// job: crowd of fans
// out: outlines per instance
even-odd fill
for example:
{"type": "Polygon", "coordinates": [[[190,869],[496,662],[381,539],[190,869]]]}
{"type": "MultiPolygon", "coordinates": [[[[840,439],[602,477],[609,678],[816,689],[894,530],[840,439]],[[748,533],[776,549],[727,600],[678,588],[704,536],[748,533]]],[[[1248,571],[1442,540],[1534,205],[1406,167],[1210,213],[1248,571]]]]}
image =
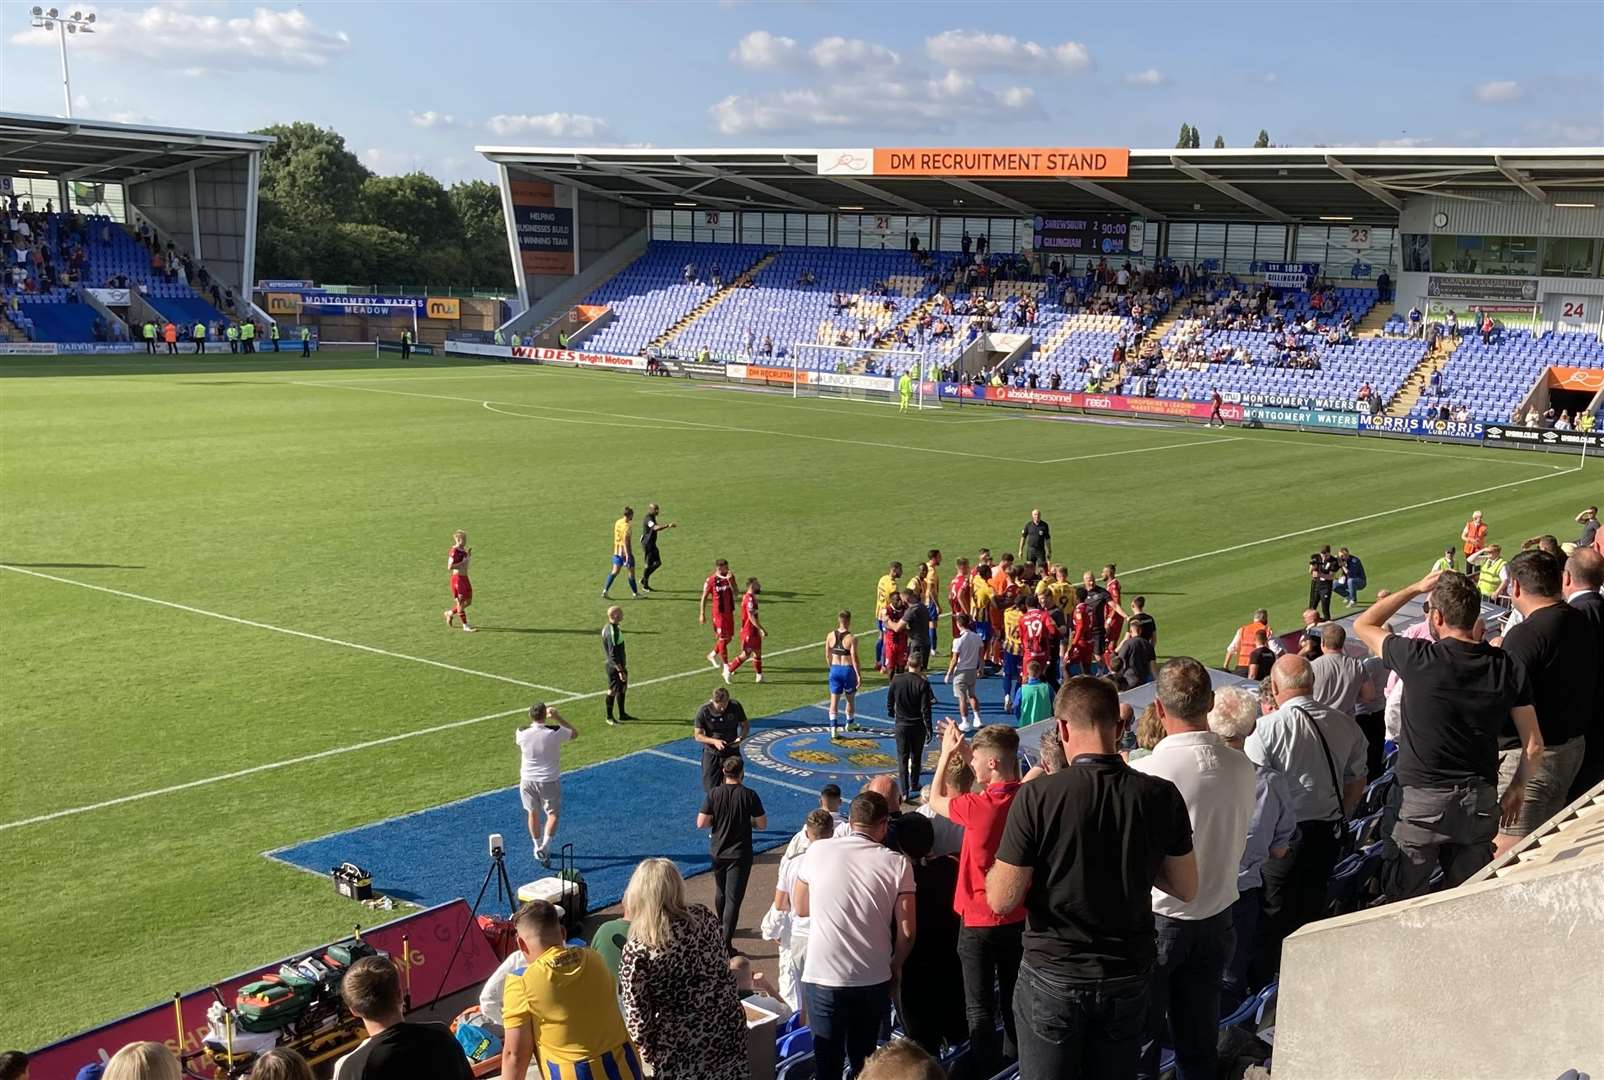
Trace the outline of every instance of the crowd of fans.
{"type": "MultiPolygon", "coordinates": [[[[597,928],[588,947],[567,938],[558,908],[537,899],[515,917],[517,947],[483,990],[482,1012],[504,1034],[502,1077],[521,1079],[533,1059],[552,1075],[656,1076],[660,1080],[741,1080],[748,1075],[745,1001],[809,1025],[817,1076],[901,1079],[945,1076],[936,1061],[967,1043],[966,1075],[985,1077],[1015,1059],[1023,1079],[1156,1076],[1166,1046],[1181,1077],[1216,1076],[1220,1017],[1277,978],[1285,939],[1330,912],[1338,867],[1359,845],[1380,844],[1384,862],[1360,904],[1401,900],[1460,884],[1604,777],[1604,554],[1596,507],[1578,513],[1575,541],[1534,536],[1507,562],[1479,510],[1420,582],[1378,596],[1349,629],[1328,619],[1333,582],[1351,604],[1367,583],[1362,562],[1345,547],[1310,557],[1310,602],[1300,633],[1278,636],[1263,609],[1231,639],[1223,667],[1251,681],[1218,688],[1203,662],[1175,655],[1156,669],[1153,701],[1139,717],[1119,700],[1120,679],[1083,652],[1043,650],[1045,609],[1071,597],[1070,639],[1092,620],[1087,597],[1120,608],[1114,566],[1074,587],[1048,559],[1052,533],[1036,513],[1021,531],[1021,563],[1006,556],[976,573],[962,560],[949,672],[983,677],[992,658],[1006,682],[1020,671],[1053,691],[1009,697],[1018,720],[1051,719],[1025,775],[1017,726],[966,721],[962,689],[958,721],[931,724],[923,670],[936,645],[933,624],[908,629],[899,602],[922,605],[924,572],[885,590],[882,667],[893,676],[890,713],[941,747],[929,790],[920,791],[918,769],[874,777],[847,803],[831,784],[785,850],[760,934],[779,945],[779,979],[771,984],[733,945],[763,802],[743,784],[745,716],[722,687],[696,723],[708,757],[699,827],[709,832],[714,865],[746,869],[718,879],[717,911],[686,900],[684,879],[669,859],[649,858],[634,870],[618,918],[597,928]],[[971,628],[992,615],[975,602],[1007,601],[996,653],[971,628]],[[1425,601],[1420,621],[1399,619],[1415,599],[1425,601]]],[[[342,998],[370,1037],[335,1066],[335,1080],[412,1075],[469,1076],[463,1052],[446,1028],[403,1020],[399,970],[387,957],[358,960],[343,977],[342,998]]],[[[103,1080],[173,1080],[178,1062],[159,1043],[125,1046],[104,1067],[103,1080]]],[[[274,1050],[255,1063],[251,1080],[303,1080],[311,1073],[290,1050],[274,1050]]],[[[0,1080],[26,1078],[26,1056],[0,1055],[0,1080]]],[[[1131,637],[1156,640],[1153,620],[1134,602],[1131,637]]]]}

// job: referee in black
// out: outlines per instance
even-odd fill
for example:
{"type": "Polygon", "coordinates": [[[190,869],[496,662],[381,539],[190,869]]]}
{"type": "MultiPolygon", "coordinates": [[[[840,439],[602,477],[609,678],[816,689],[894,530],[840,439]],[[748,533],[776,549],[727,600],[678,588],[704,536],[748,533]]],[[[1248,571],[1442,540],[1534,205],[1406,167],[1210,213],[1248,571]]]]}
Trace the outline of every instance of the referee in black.
{"type": "Polygon", "coordinates": [[[724,783],[723,764],[726,759],[740,756],[740,746],[750,734],[750,723],[742,705],[731,699],[728,689],[721,686],[714,690],[710,701],[700,708],[694,720],[694,738],[702,747],[702,784],[705,794],[724,783]]]}
{"type": "Polygon", "coordinates": [[[646,592],[653,592],[649,584],[651,576],[662,564],[659,552],[657,535],[660,531],[677,527],[677,521],[661,525],[658,521],[660,507],[654,502],[648,504],[642,531],[642,547],[645,558],[645,566],[641,581],[641,589],[646,592]]]}
{"type": "Polygon", "coordinates": [[[601,631],[607,684],[605,699],[606,721],[609,725],[631,720],[625,708],[627,685],[627,672],[625,648],[620,626],[624,611],[616,605],[607,609],[607,621],[601,631]],[[615,702],[617,707],[617,718],[613,717],[615,702]]]}

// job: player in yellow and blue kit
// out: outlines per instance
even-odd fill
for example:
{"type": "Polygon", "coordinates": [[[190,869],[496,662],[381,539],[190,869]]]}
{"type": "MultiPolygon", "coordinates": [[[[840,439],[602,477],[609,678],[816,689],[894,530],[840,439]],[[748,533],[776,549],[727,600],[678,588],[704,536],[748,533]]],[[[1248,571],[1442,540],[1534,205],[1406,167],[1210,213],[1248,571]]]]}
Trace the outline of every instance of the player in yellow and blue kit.
{"type": "Polygon", "coordinates": [[[608,591],[616,578],[620,569],[627,569],[627,578],[630,591],[638,599],[640,595],[637,586],[635,574],[635,560],[632,544],[632,521],[634,514],[633,508],[625,505],[622,516],[613,525],[613,547],[611,559],[611,569],[605,581],[602,593],[603,598],[608,598],[608,591]]]}

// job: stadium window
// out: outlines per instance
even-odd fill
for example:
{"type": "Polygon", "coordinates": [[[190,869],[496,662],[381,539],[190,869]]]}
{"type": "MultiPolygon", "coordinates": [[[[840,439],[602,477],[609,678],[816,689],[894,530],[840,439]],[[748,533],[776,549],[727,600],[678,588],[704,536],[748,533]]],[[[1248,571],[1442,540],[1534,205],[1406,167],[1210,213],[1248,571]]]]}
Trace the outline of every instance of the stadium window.
{"type": "Polygon", "coordinates": [[[1568,277],[1591,277],[1597,264],[1596,241],[1588,238],[1566,238],[1552,237],[1545,240],[1543,247],[1542,271],[1545,276],[1568,277]]]}
{"type": "Polygon", "coordinates": [[[1299,225],[1293,262],[1318,263],[1322,268],[1326,267],[1330,226],[1319,226],[1299,225]]]}
{"type": "Polygon", "coordinates": [[[961,246],[961,234],[963,230],[964,223],[962,218],[940,217],[937,222],[936,249],[944,251],[959,251],[961,246]]]}
{"type": "Polygon", "coordinates": [[[1253,259],[1262,262],[1277,262],[1284,261],[1287,229],[1285,225],[1275,224],[1257,225],[1253,259]]]}
{"type": "Polygon", "coordinates": [[[1224,223],[1199,223],[1197,227],[1196,258],[1199,262],[1213,259],[1223,263],[1225,249],[1226,227],[1224,223]]]}
{"type": "Polygon", "coordinates": [[[1446,272],[1500,276],[1535,276],[1538,272],[1538,240],[1530,237],[1480,236],[1447,236],[1437,235],[1432,237],[1432,265],[1435,270],[1446,272]]]}
{"type": "Polygon", "coordinates": [[[1166,256],[1179,265],[1196,264],[1196,224],[1189,222],[1175,222],[1170,224],[1168,231],[1168,241],[1166,247],[1166,256]]]}
{"type": "Polygon", "coordinates": [[[829,246],[830,240],[830,226],[829,215],[820,213],[806,215],[806,243],[810,246],[829,246]]]}
{"type": "Polygon", "coordinates": [[[764,242],[762,214],[753,212],[741,212],[740,217],[740,243],[754,245],[762,245],[764,242]]]}
{"type": "Polygon", "coordinates": [[[673,210],[672,215],[672,238],[677,241],[690,241],[692,237],[692,212],[688,210],[673,210]]]}
{"type": "Polygon", "coordinates": [[[655,240],[672,240],[672,233],[671,216],[670,211],[653,209],[651,213],[651,228],[650,239],[655,240]]]}
{"type": "Polygon", "coordinates": [[[1012,219],[995,219],[988,219],[986,234],[988,238],[990,251],[994,253],[1016,253],[1019,247],[1016,234],[1016,221],[1012,219]]]}
{"type": "Polygon", "coordinates": [[[1251,265],[1255,258],[1256,225],[1247,223],[1231,223],[1227,227],[1224,257],[1222,261],[1223,268],[1232,273],[1251,273],[1251,265]]]}

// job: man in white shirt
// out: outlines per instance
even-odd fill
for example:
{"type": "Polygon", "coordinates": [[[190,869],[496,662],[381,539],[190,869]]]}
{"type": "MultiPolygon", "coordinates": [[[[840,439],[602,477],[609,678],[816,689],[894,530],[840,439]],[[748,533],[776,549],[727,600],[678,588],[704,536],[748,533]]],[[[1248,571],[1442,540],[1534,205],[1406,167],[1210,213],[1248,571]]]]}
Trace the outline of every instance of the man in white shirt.
{"type": "Polygon", "coordinates": [[[1159,1040],[1169,1029],[1179,1076],[1211,1077],[1216,1073],[1220,980],[1233,949],[1231,905],[1238,899],[1237,876],[1255,805],[1256,770],[1247,757],[1210,730],[1207,718],[1215,700],[1209,672],[1198,660],[1177,656],[1160,667],[1156,681],[1156,710],[1167,734],[1150,755],[1130,765],[1137,771],[1169,780],[1182,793],[1191,823],[1199,886],[1191,901],[1182,901],[1155,886],[1151,894],[1159,951],[1149,982],[1148,1036],[1142,1047],[1138,1076],[1158,1077],[1159,1040]]]}
{"type": "Polygon", "coordinates": [[[794,1012],[802,1008],[802,974],[805,960],[810,920],[796,913],[793,899],[799,870],[805,855],[812,847],[846,830],[827,809],[818,808],[808,814],[803,828],[792,841],[794,855],[789,847],[779,865],[773,902],[763,921],[762,932],[765,939],[778,943],[778,987],[780,995],[794,1012]]]}
{"type": "Polygon", "coordinates": [[[982,725],[978,700],[975,694],[975,684],[980,675],[982,641],[974,630],[968,614],[959,612],[954,619],[959,632],[952,645],[949,664],[943,679],[953,687],[958,707],[958,727],[961,732],[979,731],[982,725]]]}
{"type": "Polygon", "coordinates": [[[1254,962],[1250,983],[1265,979],[1278,970],[1281,944],[1285,937],[1323,914],[1330,874],[1338,859],[1347,815],[1366,787],[1368,741],[1352,717],[1313,699],[1314,673],[1310,663],[1298,655],[1279,659],[1272,670],[1272,688],[1278,708],[1263,718],[1245,743],[1246,754],[1253,762],[1283,774],[1290,789],[1298,828],[1289,857],[1267,863],[1263,870],[1265,894],[1261,956],[1254,962]]]}
{"type": "Polygon", "coordinates": [[[890,804],[878,792],[866,791],[852,800],[848,833],[810,847],[800,866],[792,898],[795,913],[811,920],[802,986],[814,1042],[817,1076],[838,1077],[849,1059],[856,1075],[874,1048],[903,964],[911,949],[916,929],[914,881],[908,858],[883,846],[890,820],[890,804]]]}
{"type": "Polygon", "coordinates": [[[578,731],[557,713],[557,709],[537,702],[529,709],[530,724],[515,732],[515,740],[521,752],[520,794],[536,859],[544,866],[550,868],[549,855],[551,843],[557,829],[561,803],[560,769],[559,758],[561,744],[578,738],[578,731]]]}

